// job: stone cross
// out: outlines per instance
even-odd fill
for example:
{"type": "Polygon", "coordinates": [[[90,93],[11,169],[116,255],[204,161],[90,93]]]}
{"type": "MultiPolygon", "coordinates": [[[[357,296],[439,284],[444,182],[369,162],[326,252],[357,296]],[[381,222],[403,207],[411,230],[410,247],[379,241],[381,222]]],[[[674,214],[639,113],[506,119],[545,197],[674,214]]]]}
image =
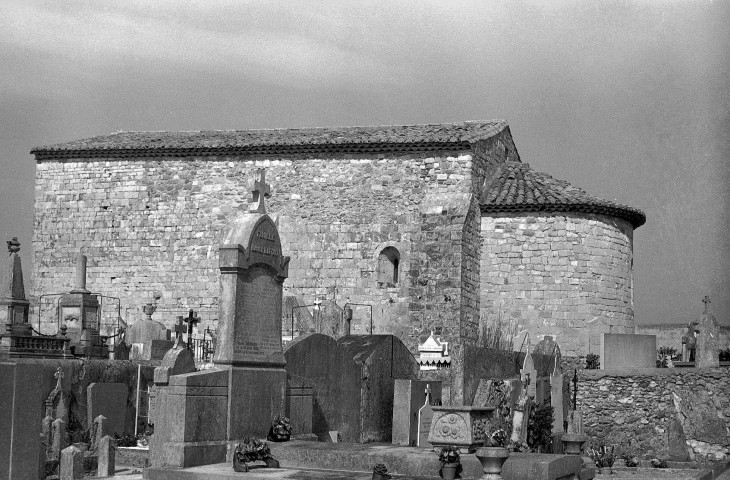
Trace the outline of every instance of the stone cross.
{"type": "Polygon", "coordinates": [[[178,316],[178,323],[174,326],[174,330],[176,337],[175,349],[176,348],[177,348],[179,343],[182,343],[182,337],[185,332],[186,332],[186,328],[183,323],[184,323],[184,320],[182,316],[178,316]]]}
{"type": "Polygon", "coordinates": [[[188,349],[192,349],[192,341],[193,329],[194,325],[200,322],[200,318],[196,316],[196,312],[190,308],[188,317],[183,320],[187,325],[187,343],[188,349]]]}
{"type": "Polygon", "coordinates": [[[253,187],[252,191],[254,204],[250,207],[249,211],[252,212],[264,214],[266,213],[265,200],[266,197],[270,197],[270,185],[265,180],[265,169],[261,168],[257,170],[256,178],[253,183],[253,187]]]}
{"type": "Polygon", "coordinates": [[[61,390],[62,389],[61,382],[64,375],[63,371],[62,371],[61,367],[58,367],[56,372],[54,374],[54,378],[58,379],[57,380],[56,388],[57,390],[61,390]]]}
{"type": "Polygon", "coordinates": [[[702,301],[704,304],[704,309],[703,314],[705,314],[709,313],[709,305],[711,302],[709,296],[706,295],[703,299],[702,301]]]}

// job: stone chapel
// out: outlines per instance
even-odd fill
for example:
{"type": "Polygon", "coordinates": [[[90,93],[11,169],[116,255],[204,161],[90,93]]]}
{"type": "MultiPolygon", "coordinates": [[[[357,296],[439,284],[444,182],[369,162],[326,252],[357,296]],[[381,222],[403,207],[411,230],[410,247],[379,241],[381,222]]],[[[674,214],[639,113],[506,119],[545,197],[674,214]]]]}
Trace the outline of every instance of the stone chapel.
{"type": "MultiPolygon", "coordinates": [[[[297,297],[301,306],[325,301],[352,308],[351,333],[379,333],[397,334],[416,356],[419,337],[434,331],[449,344],[452,368],[458,370],[463,345],[477,345],[489,325],[511,323],[517,331],[529,331],[534,340],[550,334],[560,345],[563,355],[579,355],[598,350],[601,332],[633,333],[633,230],[645,223],[645,214],[635,208],[596,198],[579,188],[535,170],[520,158],[506,121],[483,121],[452,124],[195,132],[123,132],[32,149],[37,164],[31,296],[67,290],[72,285],[74,259],[80,252],[88,257],[88,288],[119,299],[130,324],[142,318],[141,308],[153,291],[158,293],[158,312],[195,310],[214,327],[218,310],[219,287],[218,248],[225,228],[250,205],[253,174],[265,167],[271,213],[277,220],[283,250],[291,257],[284,295],[297,297]]],[[[55,325],[56,318],[43,316],[43,324],[55,325]]]]}

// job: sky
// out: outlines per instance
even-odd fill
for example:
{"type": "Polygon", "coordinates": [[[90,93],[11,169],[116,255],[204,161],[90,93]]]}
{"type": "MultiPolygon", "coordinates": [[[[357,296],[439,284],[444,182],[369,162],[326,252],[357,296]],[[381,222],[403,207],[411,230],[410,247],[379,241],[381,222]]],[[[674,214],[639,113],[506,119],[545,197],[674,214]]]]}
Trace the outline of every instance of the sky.
{"type": "Polygon", "coordinates": [[[559,0],[489,1],[293,2],[271,1],[57,1],[0,0],[0,237],[19,237],[27,290],[30,282],[35,163],[30,148],[124,130],[201,130],[459,122],[469,120],[507,119],[522,160],[538,171],[566,180],[596,196],[643,209],[648,221],[634,233],[634,295],[636,323],[686,323],[702,314],[702,297],[710,295],[712,311],[721,324],[730,325],[730,229],[727,212],[730,206],[730,1],[575,1],[559,0]]]}

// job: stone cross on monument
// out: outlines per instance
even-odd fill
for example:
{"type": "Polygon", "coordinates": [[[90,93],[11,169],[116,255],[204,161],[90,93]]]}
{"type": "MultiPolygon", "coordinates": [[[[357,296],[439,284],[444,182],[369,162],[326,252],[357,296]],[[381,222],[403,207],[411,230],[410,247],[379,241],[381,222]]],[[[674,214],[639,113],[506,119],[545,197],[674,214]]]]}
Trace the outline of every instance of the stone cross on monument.
{"type": "MultiPolygon", "coordinates": [[[[288,276],[289,257],[282,255],[282,244],[277,225],[266,212],[265,199],[270,193],[263,169],[259,169],[252,184],[254,206],[234,220],[225,234],[219,249],[220,288],[218,333],[212,368],[199,372],[170,375],[168,385],[160,389],[156,400],[155,439],[149,450],[153,466],[185,467],[225,462],[230,445],[248,436],[266,437],[274,417],[285,411],[287,375],[281,340],[282,322],[283,282],[288,276]]],[[[186,321],[179,317],[180,324],[187,322],[189,330],[198,320],[192,310],[186,321]]]]}
{"type": "Polygon", "coordinates": [[[253,192],[253,204],[249,209],[250,212],[255,213],[266,214],[265,199],[266,198],[271,196],[270,191],[270,185],[265,180],[265,169],[261,168],[257,170],[256,177],[253,183],[252,194],[253,192]]]}
{"type": "Polygon", "coordinates": [[[187,343],[188,349],[192,349],[193,326],[200,322],[200,318],[196,316],[196,312],[190,308],[189,312],[188,317],[183,320],[187,325],[187,343]]]}
{"type": "Polygon", "coordinates": [[[719,367],[719,351],[720,347],[719,338],[719,323],[710,311],[710,300],[708,296],[705,296],[702,301],[704,304],[704,309],[697,326],[698,334],[696,349],[696,359],[695,366],[699,368],[706,367],[719,367]]]}

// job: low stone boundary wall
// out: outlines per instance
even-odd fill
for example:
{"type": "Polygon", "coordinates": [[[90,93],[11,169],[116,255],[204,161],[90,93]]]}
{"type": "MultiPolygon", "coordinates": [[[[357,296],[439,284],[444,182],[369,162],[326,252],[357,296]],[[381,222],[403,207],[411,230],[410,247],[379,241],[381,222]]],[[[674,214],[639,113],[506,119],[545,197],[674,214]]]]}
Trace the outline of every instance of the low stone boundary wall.
{"type": "Polygon", "coordinates": [[[644,458],[654,458],[680,460],[704,460],[719,461],[730,457],[730,369],[724,368],[693,369],[579,370],[578,407],[583,413],[585,432],[598,443],[618,446],[622,451],[644,458]]]}

